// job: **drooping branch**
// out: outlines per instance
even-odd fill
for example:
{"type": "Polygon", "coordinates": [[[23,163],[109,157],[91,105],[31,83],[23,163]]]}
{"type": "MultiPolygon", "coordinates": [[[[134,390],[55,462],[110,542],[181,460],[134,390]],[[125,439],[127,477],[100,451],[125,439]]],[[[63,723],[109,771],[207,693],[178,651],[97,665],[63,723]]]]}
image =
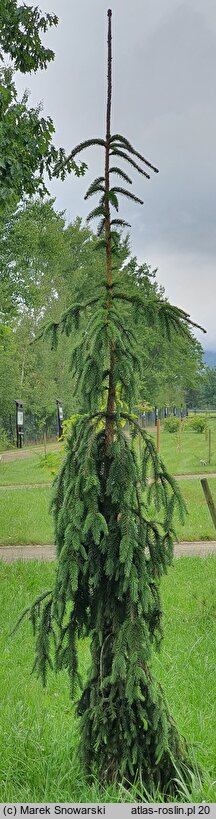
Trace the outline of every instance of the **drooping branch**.
{"type": "Polygon", "coordinates": [[[136,151],[128,140],[124,137],[122,135],[116,134],[111,137],[111,144],[118,142],[122,143],[124,150],[127,150],[134,155],[143,162],[152,170],[156,173],[158,173],[159,169],[155,166],[150,163],[146,158],[137,151],[136,151]]]}
{"type": "Polygon", "coordinates": [[[130,155],[125,154],[123,151],[116,147],[114,149],[114,146],[110,152],[110,156],[117,156],[122,158],[128,162],[135,169],[142,175],[146,177],[148,179],[150,178],[149,174],[145,173],[147,172],[133,160],[130,155]]]}
{"type": "Polygon", "coordinates": [[[109,173],[117,175],[124,179],[128,184],[132,184],[132,181],[128,175],[121,169],[117,167],[113,166],[112,168],[111,166],[109,173]]]}
{"type": "Polygon", "coordinates": [[[132,200],[136,203],[143,205],[145,203],[141,199],[133,194],[129,191],[121,187],[114,187],[113,189],[112,187],[112,192],[121,194],[122,195],[132,200]]]}
{"type": "Polygon", "coordinates": [[[106,143],[102,139],[98,138],[93,138],[88,140],[87,140],[77,145],[71,152],[68,156],[61,161],[57,163],[54,169],[54,175],[58,175],[62,168],[63,169],[69,163],[73,160],[76,155],[84,150],[89,147],[94,146],[100,146],[105,147],[106,143]]]}
{"type": "Polygon", "coordinates": [[[137,293],[132,294],[127,294],[119,291],[113,294],[113,299],[127,302],[133,305],[133,304],[142,309],[147,313],[149,309],[154,311],[155,317],[157,316],[161,321],[164,317],[170,325],[175,323],[175,329],[183,333],[186,329],[185,324],[194,327],[205,333],[208,332],[202,326],[192,321],[189,314],[180,308],[165,301],[152,302],[144,299],[137,293]]]}
{"type": "Polygon", "coordinates": [[[88,308],[93,306],[100,301],[100,296],[98,295],[82,303],[78,302],[73,304],[63,313],[58,321],[54,321],[50,322],[44,326],[42,326],[40,330],[32,341],[30,341],[30,345],[34,344],[37,341],[47,338],[50,334],[56,336],[60,327],[62,332],[66,332],[67,335],[69,330],[71,331],[73,321],[76,328],[81,312],[88,308]]]}

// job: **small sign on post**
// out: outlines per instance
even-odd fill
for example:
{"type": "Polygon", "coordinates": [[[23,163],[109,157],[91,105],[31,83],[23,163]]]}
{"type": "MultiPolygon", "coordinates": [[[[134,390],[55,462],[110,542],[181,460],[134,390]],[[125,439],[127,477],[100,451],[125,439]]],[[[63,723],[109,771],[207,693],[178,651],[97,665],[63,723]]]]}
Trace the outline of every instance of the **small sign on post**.
{"type": "Polygon", "coordinates": [[[57,407],[58,425],[58,436],[59,438],[62,436],[63,432],[63,410],[61,401],[58,398],[57,400],[57,407]]]}
{"type": "Polygon", "coordinates": [[[157,426],[157,422],[159,417],[159,411],[157,406],[155,406],[155,426],[157,426]]]}
{"type": "Polygon", "coordinates": [[[23,404],[20,400],[16,400],[16,438],[17,448],[22,448],[23,443],[24,429],[24,419],[23,408],[23,404]]]}

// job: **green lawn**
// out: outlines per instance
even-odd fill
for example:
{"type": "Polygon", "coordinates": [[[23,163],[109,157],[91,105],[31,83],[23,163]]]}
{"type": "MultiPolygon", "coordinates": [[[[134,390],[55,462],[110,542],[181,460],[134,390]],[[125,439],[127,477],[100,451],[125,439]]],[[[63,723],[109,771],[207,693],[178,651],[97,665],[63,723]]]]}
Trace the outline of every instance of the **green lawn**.
{"type": "MultiPolygon", "coordinates": [[[[201,485],[200,480],[194,479],[185,481],[183,480],[178,482],[183,496],[186,502],[188,511],[184,525],[182,525],[176,516],[175,523],[178,539],[181,540],[191,541],[195,540],[216,540],[216,533],[204,495],[201,485]]],[[[213,498],[216,504],[216,478],[211,478],[208,482],[213,498]]]]}
{"type": "MultiPolygon", "coordinates": [[[[161,425],[161,455],[172,474],[186,474],[204,472],[216,472],[216,422],[213,422],[211,429],[211,445],[212,449],[211,464],[208,463],[208,442],[205,437],[205,433],[199,434],[182,430],[180,445],[178,435],[164,432],[161,425]],[[207,465],[203,467],[200,463],[200,460],[207,460],[207,465]]],[[[21,459],[6,462],[0,461],[0,485],[45,483],[49,483],[52,479],[51,469],[57,465],[59,460],[59,455],[57,451],[48,453],[49,467],[44,467],[44,456],[35,450],[35,454],[31,458],[21,459]]],[[[155,438],[155,432],[151,433],[155,438]]]]}
{"type": "MultiPolygon", "coordinates": [[[[186,480],[179,480],[178,485],[181,491],[182,496],[186,503],[187,511],[185,515],[184,524],[180,520],[179,512],[175,511],[173,522],[178,541],[216,540],[216,533],[202,489],[200,480],[197,478],[186,480]]],[[[214,499],[216,504],[216,478],[210,478],[208,482],[214,499]]],[[[150,512],[151,518],[155,516],[158,521],[160,518],[160,513],[155,513],[151,504],[150,512]]]]}
{"type": "MultiPolygon", "coordinates": [[[[205,432],[200,434],[182,430],[181,435],[175,433],[173,434],[164,431],[161,425],[161,456],[165,462],[167,467],[172,474],[184,474],[204,472],[216,472],[216,424],[214,423],[211,432],[211,464],[208,463],[208,441],[205,437],[205,432]],[[202,460],[206,461],[207,465],[203,467],[200,462],[202,460]]],[[[154,438],[157,436],[153,433],[154,438]]]]}
{"type": "Polygon", "coordinates": [[[53,544],[53,529],[52,518],[48,511],[49,507],[50,493],[49,488],[38,488],[34,489],[26,489],[4,490],[0,491],[0,545],[19,544],[53,544]]]}
{"type": "MultiPolygon", "coordinates": [[[[52,518],[49,512],[50,488],[41,488],[6,490],[0,491],[0,545],[19,544],[52,544],[54,539],[52,518]]],[[[203,493],[199,479],[192,479],[187,481],[181,480],[179,484],[188,507],[188,514],[183,527],[176,516],[175,520],[176,532],[179,540],[216,540],[216,534],[203,493]]],[[[213,496],[216,502],[216,478],[210,478],[209,483],[213,496]]]]}
{"type": "MultiPolygon", "coordinates": [[[[43,455],[35,454],[30,458],[13,460],[11,461],[2,461],[0,464],[0,486],[6,485],[21,484],[49,483],[52,478],[50,469],[44,465],[43,455]]],[[[52,457],[54,460],[57,456],[55,453],[52,457]]]]}
{"type": "Polygon", "coordinates": [[[155,668],[166,691],[171,710],[181,730],[189,740],[196,744],[198,760],[215,777],[216,741],[216,710],[213,704],[216,696],[215,655],[216,612],[216,556],[210,556],[206,558],[185,558],[177,560],[162,583],[163,593],[164,627],[165,637],[161,654],[156,658],[155,668]],[[210,739],[210,732],[214,732],[214,744],[210,739]]]}
{"type": "MultiPolygon", "coordinates": [[[[0,601],[1,634],[0,639],[0,687],[3,694],[0,703],[0,802],[15,802],[113,802],[130,800],[130,795],[116,786],[104,791],[97,779],[92,786],[86,780],[78,759],[77,748],[79,736],[79,724],[69,697],[67,672],[60,672],[57,677],[49,672],[47,689],[43,691],[41,683],[30,672],[33,661],[33,641],[29,623],[23,624],[13,637],[7,637],[21,611],[45,588],[49,588],[53,581],[54,565],[44,563],[17,563],[9,565],[0,563],[1,596],[0,601]]],[[[214,766],[216,757],[215,664],[216,620],[216,559],[212,556],[204,559],[186,558],[177,561],[162,583],[165,635],[162,650],[154,662],[157,676],[163,685],[174,717],[188,741],[195,744],[194,754],[203,771],[203,782],[193,781],[190,793],[181,792],[182,801],[212,802],[216,801],[214,766]]],[[[89,663],[88,644],[84,640],[80,645],[80,665],[84,675],[89,663]]]]}

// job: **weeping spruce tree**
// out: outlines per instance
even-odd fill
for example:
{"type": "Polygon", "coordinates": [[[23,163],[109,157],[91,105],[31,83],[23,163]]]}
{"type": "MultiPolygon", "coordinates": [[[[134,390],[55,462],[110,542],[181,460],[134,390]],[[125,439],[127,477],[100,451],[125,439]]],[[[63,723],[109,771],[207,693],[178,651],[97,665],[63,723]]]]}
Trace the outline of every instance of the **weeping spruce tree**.
{"type": "Polygon", "coordinates": [[[173,547],[172,519],[176,505],[183,514],[183,505],[178,488],[157,453],[151,437],[141,428],[133,411],[140,363],[137,354],[136,336],[127,320],[133,305],[146,322],[161,321],[162,331],[188,333],[189,315],[160,298],[143,298],[134,284],[129,284],[118,264],[119,229],[126,225],[117,215],[120,195],[141,202],[128,188],[132,183],[124,168],[126,163],[145,177],[150,178],[146,168],[157,171],[122,135],[111,133],[111,10],[108,10],[108,77],[106,139],[91,139],[78,145],[70,154],[69,161],[90,145],[102,147],[105,157],[105,172],[90,185],[85,199],[99,193],[99,203],[87,219],[99,218],[98,245],[105,248],[104,279],[90,300],[73,304],[63,315],[61,321],[46,328],[56,344],[58,332],[73,333],[84,310],[87,315],[87,325],[72,357],[80,399],[80,412],[73,420],[61,469],[55,480],[52,504],[54,514],[57,551],[57,566],[54,588],[44,593],[32,606],[29,612],[36,638],[35,668],[45,684],[47,667],[68,668],[71,697],[78,696],[77,710],[80,717],[80,751],[87,771],[96,771],[103,781],[112,782],[140,780],[150,793],[156,786],[166,793],[172,792],[177,767],[187,764],[187,750],[168,708],[163,691],[152,674],[151,665],[152,647],[160,645],[162,635],[161,626],[160,579],[172,561],[173,547]],[[78,638],[89,635],[91,647],[91,664],[84,686],[78,669],[78,638]],[[139,435],[142,439],[142,463],[137,456],[139,435]],[[154,520],[149,512],[153,501],[155,510],[154,520]],[[113,182],[116,176],[121,184],[113,182]]]}

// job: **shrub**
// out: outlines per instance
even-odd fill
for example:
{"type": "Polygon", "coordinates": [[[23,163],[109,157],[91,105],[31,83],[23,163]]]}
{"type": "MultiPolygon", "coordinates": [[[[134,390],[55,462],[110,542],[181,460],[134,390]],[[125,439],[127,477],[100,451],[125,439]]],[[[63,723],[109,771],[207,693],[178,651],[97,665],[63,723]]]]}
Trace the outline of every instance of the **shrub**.
{"type": "Polygon", "coordinates": [[[203,416],[195,415],[190,419],[189,424],[189,428],[193,431],[197,433],[201,433],[205,430],[206,422],[205,418],[203,416]]]}
{"type": "Polygon", "coordinates": [[[164,430],[170,433],[175,433],[178,431],[179,427],[179,420],[178,418],[174,416],[175,417],[165,418],[163,426],[164,426],[164,430]]]}
{"type": "Polygon", "coordinates": [[[50,472],[50,476],[54,476],[58,470],[60,465],[61,455],[61,453],[57,452],[59,453],[47,453],[47,455],[46,456],[42,455],[40,459],[40,465],[42,469],[46,469],[50,472]]]}
{"type": "Polygon", "coordinates": [[[6,431],[2,426],[0,429],[0,452],[2,452],[11,448],[12,448],[12,446],[8,438],[6,431]]]}

